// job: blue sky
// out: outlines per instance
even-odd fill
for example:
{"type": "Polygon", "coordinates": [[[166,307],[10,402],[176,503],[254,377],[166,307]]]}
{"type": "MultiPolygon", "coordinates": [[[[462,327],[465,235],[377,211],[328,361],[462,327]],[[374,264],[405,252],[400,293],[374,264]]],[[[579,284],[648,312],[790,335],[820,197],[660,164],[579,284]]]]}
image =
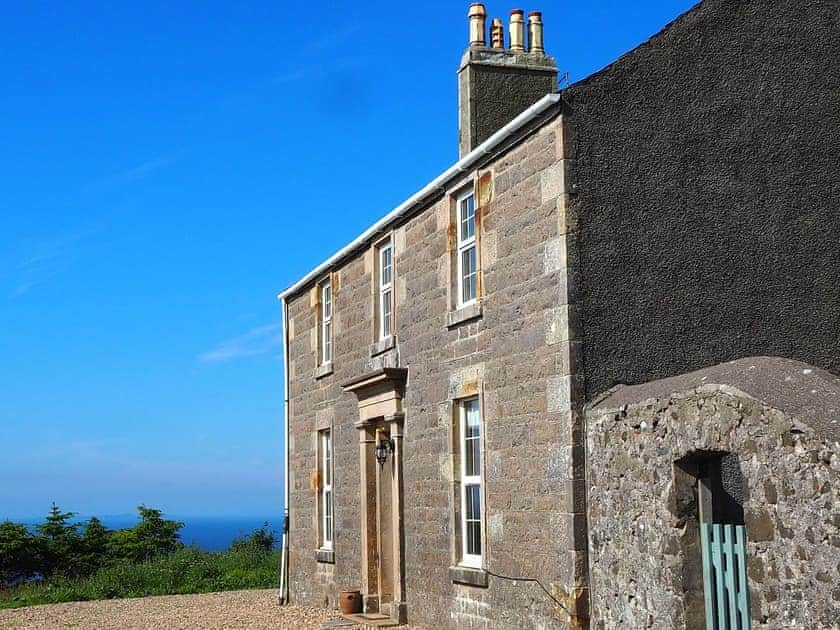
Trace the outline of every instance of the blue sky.
{"type": "MultiPolygon", "coordinates": [[[[43,515],[51,502],[84,514],[124,514],[142,502],[179,515],[279,515],[282,508],[282,373],[278,293],[457,159],[456,67],[467,42],[466,2],[180,2],[147,0],[143,2],[6,2],[0,27],[0,353],[0,518],[43,515]]],[[[543,10],[546,47],[574,82],[592,73],[651,36],[694,3],[676,0],[635,3],[590,0],[586,2],[549,2],[522,8],[543,10]]],[[[505,17],[511,5],[489,1],[488,14],[505,17]]]]}

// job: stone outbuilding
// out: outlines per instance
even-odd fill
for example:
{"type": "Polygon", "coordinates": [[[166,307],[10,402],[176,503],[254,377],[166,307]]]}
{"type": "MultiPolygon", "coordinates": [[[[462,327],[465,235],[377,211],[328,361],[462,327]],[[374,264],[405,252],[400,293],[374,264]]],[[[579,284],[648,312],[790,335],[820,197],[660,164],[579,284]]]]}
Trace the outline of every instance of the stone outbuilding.
{"type": "Polygon", "coordinates": [[[620,627],[705,628],[704,576],[700,527],[704,521],[745,526],[745,574],[751,611],[758,624],[789,628],[833,628],[840,622],[840,483],[840,378],[804,363],[768,357],[742,359],[692,373],[640,385],[615,388],[587,409],[587,468],[592,614],[602,628],[620,627]],[[703,514],[703,494],[708,491],[708,514],[703,514]]]}
{"type": "Polygon", "coordinates": [[[367,622],[415,622],[439,628],[698,628],[738,630],[754,627],[830,628],[840,616],[840,516],[837,505],[840,337],[840,12],[830,0],[705,0],[648,41],[595,75],[558,91],[556,60],[546,53],[542,13],[513,10],[506,25],[475,3],[469,9],[469,45],[459,66],[459,161],[281,294],[284,326],[287,520],[284,534],[281,601],[335,608],[342,589],[360,589],[367,622]]]}

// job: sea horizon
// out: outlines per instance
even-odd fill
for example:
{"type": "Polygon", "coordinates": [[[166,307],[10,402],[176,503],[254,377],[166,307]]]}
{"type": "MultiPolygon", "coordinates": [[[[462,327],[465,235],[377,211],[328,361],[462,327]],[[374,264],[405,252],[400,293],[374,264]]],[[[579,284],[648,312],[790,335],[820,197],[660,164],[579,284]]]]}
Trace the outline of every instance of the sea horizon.
{"type": "MultiPolygon", "coordinates": [[[[228,548],[235,539],[245,536],[267,524],[269,530],[274,532],[279,544],[283,518],[281,511],[272,515],[251,516],[221,515],[181,515],[164,513],[164,518],[183,522],[184,526],[180,531],[180,540],[186,545],[194,545],[206,551],[222,551],[228,548]]],[[[124,513],[101,515],[75,515],[71,522],[82,525],[93,516],[97,517],[106,528],[114,530],[133,527],[139,520],[137,513],[124,513]]],[[[7,520],[24,524],[31,529],[44,521],[46,515],[22,518],[4,517],[0,518],[0,522],[7,520]]]]}

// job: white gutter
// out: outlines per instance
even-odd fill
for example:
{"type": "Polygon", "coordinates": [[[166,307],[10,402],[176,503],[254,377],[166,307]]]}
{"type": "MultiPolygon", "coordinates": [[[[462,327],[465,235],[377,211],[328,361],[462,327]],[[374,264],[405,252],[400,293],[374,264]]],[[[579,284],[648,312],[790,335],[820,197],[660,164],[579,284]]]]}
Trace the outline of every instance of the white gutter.
{"type": "Polygon", "coordinates": [[[284,421],[284,516],[281,551],[280,582],[279,604],[283,605],[289,603],[289,530],[289,496],[290,492],[289,471],[290,467],[289,462],[289,385],[290,379],[288,367],[289,352],[288,341],[288,306],[285,299],[281,297],[282,313],[282,339],[283,361],[284,395],[283,405],[284,421]]]}
{"type": "Polygon", "coordinates": [[[472,169],[488,155],[503,148],[506,142],[512,138],[519,132],[559,103],[562,95],[555,93],[545,96],[520,114],[448,169],[369,228],[353,241],[278,295],[278,299],[284,300],[323,274],[342,259],[348,256],[382,231],[390,224],[421,206],[431,195],[444,193],[447,185],[464,173],[472,169]]]}

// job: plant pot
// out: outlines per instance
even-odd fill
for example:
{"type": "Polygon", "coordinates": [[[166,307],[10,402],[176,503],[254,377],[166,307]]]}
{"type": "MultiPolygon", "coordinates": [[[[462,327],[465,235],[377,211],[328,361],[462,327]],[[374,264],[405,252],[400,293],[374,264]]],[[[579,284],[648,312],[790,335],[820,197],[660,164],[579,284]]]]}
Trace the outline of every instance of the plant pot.
{"type": "Polygon", "coordinates": [[[357,589],[344,589],[339,594],[339,603],[342,614],[357,614],[362,612],[362,597],[360,591],[357,589]]]}

